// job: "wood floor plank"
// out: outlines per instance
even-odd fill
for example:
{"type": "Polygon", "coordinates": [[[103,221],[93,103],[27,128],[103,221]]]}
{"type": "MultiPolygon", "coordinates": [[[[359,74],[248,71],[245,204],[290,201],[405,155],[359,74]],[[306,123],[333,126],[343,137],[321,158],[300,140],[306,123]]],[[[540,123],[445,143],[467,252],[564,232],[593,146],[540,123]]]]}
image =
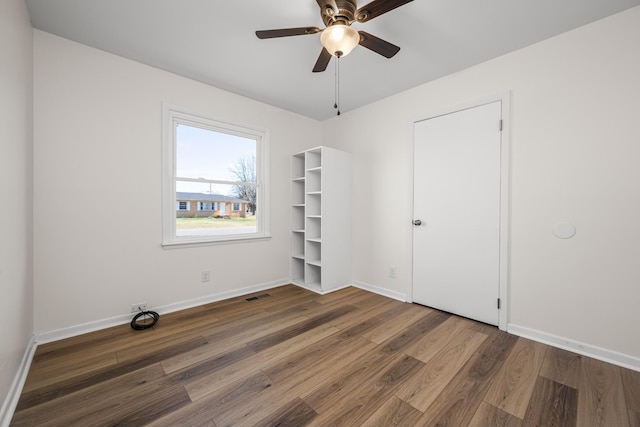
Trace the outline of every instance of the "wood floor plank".
{"type": "Polygon", "coordinates": [[[557,382],[576,389],[579,387],[580,371],[581,356],[559,348],[550,347],[547,352],[539,375],[557,382]]]}
{"type": "Polygon", "coordinates": [[[505,362],[493,381],[484,400],[496,407],[521,419],[524,417],[541,366],[543,362],[547,346],[524,338],[520,338],[510,353],[505,362]]]}
{"type": "Polygon", "coordinates": [[[619,367],[584,356],[581,362],[581,371],[578,401],[577,425],[581,427],[629,427],[629,420],[619,367]]]}
{"type": "Polygon", "coordinates": [[[192,400],[197,401],[210,394],[240,379],[249,375],[259,369],[264,369],[277,363],[283,359],[327,337],[340,332],[331,325],[325,325],[320,327],[279,344],[261,352],[211,373],[205,374],[186,383],[185,386],[192,400]]]}
{"type": "Polygon", "coordinates": [[[105,346],[112,345],[115,336],[119,330],[124,329],[122,326],[118,326],[91,333],[84,334],[77,336],[39,345],[35,353],[35,357],[40,363],[44,363],[51,359],[64,358],[68,355],[79,352],[83,352],[87,354],[91,354],[99,350],[100,346],[105,346]]]}
{"type": "Polygon", "coordinates": [[[455,376],[437,397],[425,413],[420,423],[427,426],[445,425],[458,426],[467,425],[473,417],[479,406],[494,376],[499,370],[518,339],[517,337],[495,330],[492,335],[481,344],[477,351],[455,376]]]}
{"type": "Polygon", "coordinates": [[[362,423],[361,427],[382,427],[401,426],[412,427],[416,426],[419,419],[422,415],[422,413],[397,397],[392,396],[383,404],[368,418],[362,423]]]}
{"type": "Polygon", "coordinates": [[[64,425],[63,421],[59,418],[52,419],[51,414],[55,412],[57,408],[65,408],[65,412],[79,418],[85,415],[87,411],[96,410],[103,404],[105,399],[113,399],[112,392],[126,390],[133,388],[140,384],[162,379],[164,374],[160,365],[155,364],[114,379],[88,387],[80,392],[70,393],[55,399],[43,402],[38,405],[23,404],[21,409],[17,410],[13,419],[12,425],[19,426],[40,426],[49,423],[64,425]]]}
{"type": "MultiPolygon", "coordinates": [[[[486,402],[482,402],[473,417],[468,427],[522,427],[522,420],[486,402]]],[[[552,425],[548,425],[547,427],[552,427],[552,425]]]]}
{"type": "Polygon", "coordinates": [[[202,424],[211,421],[218,427],[222,425],[215,422],[214,417],[222,417],[236,408],[251,407],[250,403],[256,396],[272,387],[272,383],[270,379],[259,370],[256,373],[229,384],[215,392],[208,395],[204,398],[163,417],[157,419],[149,425],[155,427],[172,427],[182,425],[186,426],[202,424]]]}
{"type": "Polygon", "coordinates": [[[355,312],[350,316],[344,316],[331,322],[333,325],[344,330],[341,336],[363,336],[384,323],[396,318],[400,313],[404,312],[405,304],[394,300],[390,300],[391,305],[385,305],[361,312],[355,312]]]}
{"type": "Polygon", "coordinates": [[[389,367],[400,356],[378,351],[370,351],[359,358],[354,363],[347,365],[313,390],[302,394],[303,399],[318,413],[324,413],[329,411],[345,400],[351,400],[353,392],[361,386],[361,384],[371,378],[381,376],[383,371],[389,367]]]}
{"type": "MultiPolygon", "coordinates": [[[[265,373],[278,377],[273,380],[273,386],[252,399],[250,407],[242,406],[222,414],[214,419],[215,425],[252,426],[274,411],[274,402],[289,401],[297,397],[309,394],[323,381],[327,379],[327,374],[335,370],[340,370],[345,366],[355,362],[372,349],[375,344],[361,338],[351,340],[353,347],[347,346],[345,340],[337,340],[330,344],[337,337],[333,336],[325,340],[318,348],[317,345],[310,346],[318,350],[319,358],[312,364],[294,365],[293,371],[283,370],[280,362],[273,372],[266,368],[265,373]],[[326,353],[324,349],[332,351],[326,353]]],[[[295,357],[287,359],[293,361],[295,357]]],[[[305,355],[307,351],[300,353],[305,355]]]]}
{"type": "Polygon", "coordinates": [[[209,375],[254,355],[255,351],[244,345],[240,345],[235,348],[230,349],[222,353],[215,355],[208,359],[204,360],[172,373],[168,375],[172,383],[176,384],[189,382],[190,380],[200,378],[204,375],[209,375]]]}
{"type": "Polygon", "coordinates": [[[260,372],[249,377],[231,384],[213,395],[210,401],[215,403],[212,409],[214,414],[213,419],[215,425],[219,427],[226,426],[234,426],[251,425],[255,421],[249,419],[251,414],[260,406],[256,404],[256,400],[261,394],[269,392],[272,387],[272,383],[270,379],[260,372]]]}
{"type": "Polygon", "coordinates": [[[184,343],[181,343],[171,348],[166,348],[162,354],[153,354],[143,358],[120,364],[114,367],[109,366],[100,370],[69,377],[66,375],[52,375],[51,380],[51,384],[22,393],[21,398],[18,403],[17,410],[25,409],[93,386],[99,383],[111,380],[146,367],[160,362],[166,357],[171,357],[176,354],[187,352],[207,343],[200,337],[196,337],[184,343]]]}
{"type": "Polygon", "coordinates": [[[434,356],[450,341],[460,332],[464,329],[469,327],[473,322],[467,319],[455,316],[451,316],[446,321],[439,325],[432,331],[428,333],[416,341],[406,349],[406,353],[426,363],[434,356]]]}
{"type": "Polygon", "coordinates": [[[577,390],[541,376],[539,376],[536,382],[529,406],[523,420],[523,427],[545,427],[549,426],[568,427],[583,426],[577,423],[577,411],[578,403],[577,390]]]}
{"type": "Polygon", "coordinates": [[[625,368],[620,368],[622,378],[625,400],[628,410],[640,413],[640,372],[635,371],[625,368]]]}
{"type": "Polygon", "coordinates": [[[154,401],[154,406],[158,399],[174,398],[177,405],[185,405],[189,403],[187,393],[181,388],[163,387],[162,397],[158,395],[151,397],[147,392],[151,389],[155,390],[157,382],[163,382],[164,374],[160,366],[156,364],[127,374],[119,378],[97,384],[88,388],[86,391],[69,394],[52,401],[46,402],[39,406],[16,412],[14,419],[14,425],[36,426],[57,425],[98,425],[104,423],[105,414],[126,418],[139,411],[145,406],[145,401],[154,401]],[[52,419],[50,414],[55,412],[55,408],[65,408],[64,413],[57,414],[56,418],[52,419]],[[133,396],[136,402],[128,402],[133,396]]]}
{"type": "Polygon", "coordinates": [[[365,334],[364,337],[379,344],[385,341],[395,335],[402,330],[419,319],[432,310],[429,308],[412,304],[404,304],[402,311],[394,318],[394,322],[386,322],[365,334]]]}
{"type": "Polygon", "coordinates": [[[311,421],[310,426],[326,426],[331,424],[342,426],[356,426],[360,425],[392,396],[396,388],[404,381],[412,376],[419,370],[423,363],[407,355],[400,355],[378,376],[372,376],[363,381],[356,389],[352,390],[347,399],[343,399],[324,412],[319,412],[319,416],[311,421]]]}
{"type": "Polygon", "coordinates": [[[337,370],[359,358],[377,346],[373,343],[360,337],[351,338],[347,340],[339,335],[335,334],[313,344],[263,369],[265,373],[276,382],[294,385],[299,385],[310,378],[323,372],[337,370]],[[346,346],[347,342],[351,344],[346,346]]]}
{"type": "Polygon", "coordinates": [[[127,348],[114,350],[119,364],[123,364],[138,361],[141,359],[151,357],[158,354],[165,354],[165,351],[170,351],[183,344],[187,345],[190,350],[179,354],[187,354],[195,350],[190,344],[195,341],[203,344],[197,348],[205,347],[206,343],[202,343],[202,338],[193,334],[179,334],[162,337],[142,345],[134,345],[127,348]]]}
{"type": "Polygon", "coordinates": [[[468,329],[463,330],[450,341],[411,378],[404,382],[396,392],[396,396],[403,400],[422,412],[426,411],[441,392],[458,373],[488,336],[468,329]]]}
{"type": "Polygon", "coordinates": [[[421,317],[413,323],[409,325],[382,343],[381,344],[381,351],[393,353],[403,352],[416,341],[429,333],[449,318],[451,314],[433,310],[429,310],[421,317]]]}
{"type": "Polygon", "coordinates": [[[289,327],[281,329],[266,336],[247,342],[247,346],[257,352],[263,351],[268,348],[308,331],[313,329],[355,310],[353,306],[346,305],[334,309],[326,313],[312,317],[289,327]]]}
{"type": "Polygon", "coordinates": [[[322,296],[322,298],[318,298],[318,300],[321,304],[332,303],[336,301],[342,301],[348,298],[352,301],[356,301],[353,298],[357,299],[363,297],[368,297],[367,293],[363,293],[360,289],[350,286],[322,296]]]}
{"type": "Polygon", "coordinates": [[[201,347],[186,353],[182,353],[162,361],[162,365],[166,373],[171,373],[207,359],[242,345],[250,338],[258,338],[269,334],[280,329],[295,325],[305,320],[305,317],[295,317],[291,319],[283,319],[278,322],[268,322],[256,325],[252,328],[243,328],[236,330],[236,334],[229,336],[226,333],[224,338],[208,336],[209,342],[201,347]]]}
{"type": "Polygon", "coordinates": [[[342,329],[347,329],[362,321],[362,319],[367,319],[378,316],[384,317],[387,312],[395,310],[396,313],[401,312],[404,305],[404,303],[377,295],[374,295],[375,297],[370,296],[354,304],[350,304],[357,308],[357,311],[353,312],[350,316],[344,316],[336,319],[331,322],[335,327],[342,329]]]}
{"type": "Polygon", "coordinates": [[[32,364],[29,376],[23,389],[26,393],[47,387],[55,387],[58,383],[70,380],[76,377],[86,375],[90,375],[95,372],[99,372],[110,369],[117,366],[117,357],[115,353],[109,352],[105,352],[97,356],[89,355],[85,357],[81,357],[77,355],[70,355],[65,363],[53,365],[47,362],[43,363],[36,362],[32,364]]]}
{"type": "Polygon", "coordinates": [[[319,415],[300,398],[296,398],[282,407],[272,414],[256,423],[253,427],[271,427],[275,426],[284,427],[302,427],[307,425],[319,415]]]}

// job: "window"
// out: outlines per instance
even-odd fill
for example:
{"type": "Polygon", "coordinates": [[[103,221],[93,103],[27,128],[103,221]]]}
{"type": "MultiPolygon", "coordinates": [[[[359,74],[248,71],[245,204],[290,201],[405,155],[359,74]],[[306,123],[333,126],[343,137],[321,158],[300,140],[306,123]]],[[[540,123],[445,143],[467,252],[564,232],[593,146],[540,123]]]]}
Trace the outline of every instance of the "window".
{"type": "Polygon", "coordinates": [[[163,109],[163,246],[208,244],[269,238],[267,188],[268,130],[225,123],[164,104],[163,109]],[[184,200],[194,201],[195,207],[192,212],[190,202],[184,200]]]}
{"type": "Polygon", "coordinates": [[[215,207],[215,202],[199,202],[198,205],[198,211],[213,211],[215,210],[214,205],[215,207]]]}

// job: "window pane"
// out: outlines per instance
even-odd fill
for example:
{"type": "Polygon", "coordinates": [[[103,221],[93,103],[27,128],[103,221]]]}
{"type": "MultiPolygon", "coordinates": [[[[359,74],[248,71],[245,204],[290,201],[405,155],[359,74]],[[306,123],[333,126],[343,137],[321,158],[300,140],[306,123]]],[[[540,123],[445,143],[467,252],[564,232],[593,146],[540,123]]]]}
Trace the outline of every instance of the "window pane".
{"type": "Polygon", "coordinates": [[[176,149],[177,153],[176,162],[176,176],[184,178],[203,178],[209,180],[255,182],[256,172],[255,166],[256,150],[256,139],[241,137],[211,130],[194,127],[178,123],[176,130],[176,149]],[[244,178],[252,179],[249,181],[245,181],[244,178]]]}
{"type": "Polygon", "coordinates": [[[176,185],[176,200],[182,207],[182,203],[200,207],[200,209],[182,210],[176,211],[176,237],[190,237],[217,236],[237,234],[249,234],[257,232],[256,217],[256,189],[252,186],[241,186],[221,184],[198,183],[188,182],[177,180],[176,185]],[[211,210],[202,209],[203,207],[211,210]]]}

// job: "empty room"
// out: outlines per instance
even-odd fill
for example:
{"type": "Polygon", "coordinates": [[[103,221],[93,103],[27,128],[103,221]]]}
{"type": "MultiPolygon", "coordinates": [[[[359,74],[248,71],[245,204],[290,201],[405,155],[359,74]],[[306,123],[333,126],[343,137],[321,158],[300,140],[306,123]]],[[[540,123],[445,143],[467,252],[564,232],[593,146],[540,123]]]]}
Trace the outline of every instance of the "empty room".
{"type": "Polygon", "coordinates": [[[205,1],[3,0],[0,7],[0,193],[4,207],[0,229],[0,426],[392,426],[640,426],[640,0],[551,1],[391,0],[205,1]]]}

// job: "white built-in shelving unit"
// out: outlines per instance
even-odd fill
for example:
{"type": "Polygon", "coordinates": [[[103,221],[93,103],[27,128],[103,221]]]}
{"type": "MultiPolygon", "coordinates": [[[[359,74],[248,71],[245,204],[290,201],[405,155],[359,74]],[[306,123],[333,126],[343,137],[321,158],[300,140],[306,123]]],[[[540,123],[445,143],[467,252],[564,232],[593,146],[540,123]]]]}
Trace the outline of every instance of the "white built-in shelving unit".
{"type": "Polygon", "coordinates": [[[323,293],[349,285],[351,273],[351,157],[349,153],[327,147],[316,147],[294,155],[292,159],[292,208],[291,257],[291,271],[293,283],[323,293]]]}

